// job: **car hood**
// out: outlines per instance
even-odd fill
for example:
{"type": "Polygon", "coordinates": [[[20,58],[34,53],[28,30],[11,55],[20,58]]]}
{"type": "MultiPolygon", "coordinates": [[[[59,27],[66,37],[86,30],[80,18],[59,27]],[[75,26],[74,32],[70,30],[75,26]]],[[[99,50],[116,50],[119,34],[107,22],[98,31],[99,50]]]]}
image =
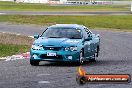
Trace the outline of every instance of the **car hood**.
{"type": "Polygon", "coordinates": [[[83,40],[79,39],[75,39],[61,38],[49,38],[42,37],[38,38],[38,39],[34,41],[34,44],[38,45],[51,46],[78,46],[76,45],[82,41],[83,40]]]}

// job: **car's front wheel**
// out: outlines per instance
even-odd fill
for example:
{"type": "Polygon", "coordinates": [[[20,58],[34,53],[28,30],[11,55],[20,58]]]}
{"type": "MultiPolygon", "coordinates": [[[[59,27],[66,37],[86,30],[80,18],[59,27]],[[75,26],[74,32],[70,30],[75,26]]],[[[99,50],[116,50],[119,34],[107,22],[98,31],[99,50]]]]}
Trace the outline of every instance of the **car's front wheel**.
{"type": "Polygon", "coordinates": [[[30,64],[33,66],[38,66],[39,65],[39,61],[31,60],[30,59],[30,64]]]}

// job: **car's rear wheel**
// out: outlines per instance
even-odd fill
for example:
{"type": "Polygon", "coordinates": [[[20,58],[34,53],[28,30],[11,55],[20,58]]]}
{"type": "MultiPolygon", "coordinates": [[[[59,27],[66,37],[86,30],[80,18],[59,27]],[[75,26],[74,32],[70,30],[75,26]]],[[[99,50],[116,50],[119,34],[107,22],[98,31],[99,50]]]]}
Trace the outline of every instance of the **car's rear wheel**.
{"type": "Polygon", "coordinates": [[[83,59],[84,61],[83,51],[81,50],[79,59],[79,63],[81,66],[84,62],[83,59]]]}
{"type": "Polygon", "coordinates": [[[99,55],[99,53],[100,49],[98,45],[96,52],[97,52],[96,57],[100,56],[99,55]]]}
{"type": "Polygon", "coordinates": [[[38,66],[39,65],[39,61],[31,60],[30,59],[30,64],[33,66],[38,66]]]}

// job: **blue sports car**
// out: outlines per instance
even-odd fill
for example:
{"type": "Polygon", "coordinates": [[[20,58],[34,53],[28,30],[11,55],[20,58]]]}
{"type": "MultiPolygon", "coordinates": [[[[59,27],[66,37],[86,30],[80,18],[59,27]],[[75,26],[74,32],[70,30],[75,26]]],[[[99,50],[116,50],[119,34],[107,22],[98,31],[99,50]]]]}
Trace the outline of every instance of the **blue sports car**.
{"type": "Polygon", "coordinates": [[[82,25],[74,24],[58,24],[50,26],[40,35],[34,35],[34,37],[36,40],[34,41],[30,51],[30,64],[34,66],[39,65],[40,60],[41,61],[45,61],[66,62],[76,62],[80,64],[81,64],[85,61],[96,61],[96,56],[97,58],[99,53],[100,47],[100,41],[99,34],[94,34],[86,27],[82,25]]]}

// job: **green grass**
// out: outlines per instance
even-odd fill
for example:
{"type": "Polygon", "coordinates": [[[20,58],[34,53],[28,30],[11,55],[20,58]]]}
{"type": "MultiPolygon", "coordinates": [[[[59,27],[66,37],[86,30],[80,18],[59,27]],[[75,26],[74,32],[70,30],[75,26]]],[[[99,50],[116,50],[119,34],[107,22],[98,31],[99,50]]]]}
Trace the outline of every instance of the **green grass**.
{"type": "Polygon", "coordinates": [[[0,57],[3,57],[12,55],[20,53],[29,51],[29,46],[25,45],[20,45],[6,44],[0,44],[0,57]]]}
{"type": "Polygon", "coordinates": [[[0,2],[0,10],[5,10],[3,11],[8,10],[23,11],[29,10],[32,11],[131,11],[129,10],[131,9],[126,7],[130,7],[130,5],[95,5],[79,6],[51,6],[44,4],[32,4],[22,3],[6,2],[0,2]]]}
{"type": "Polygon", "coordinates": [[[132,16],[130,15],[103,15],[87,16],[36,16],[38,15],[33,16],[17,15],[1,15],[0,18],[0,22],[8,22],[15,23],[30,24],[45,25],[58,24],[62,23],[69,24],[82,24],[88,27],[93,28],[110,28],[111,30],[113,29],[126,30],[131,31],[132,29],[132,16]]]}
{"type": "Polygon", "coordinates": [[[33,39],[26,36],[18,35],[13,34],[3,33],[0,32],[0,57],[3,57],[12,55],[19,54],[29,51],[32,43],[33,41],[33,39]]]}

